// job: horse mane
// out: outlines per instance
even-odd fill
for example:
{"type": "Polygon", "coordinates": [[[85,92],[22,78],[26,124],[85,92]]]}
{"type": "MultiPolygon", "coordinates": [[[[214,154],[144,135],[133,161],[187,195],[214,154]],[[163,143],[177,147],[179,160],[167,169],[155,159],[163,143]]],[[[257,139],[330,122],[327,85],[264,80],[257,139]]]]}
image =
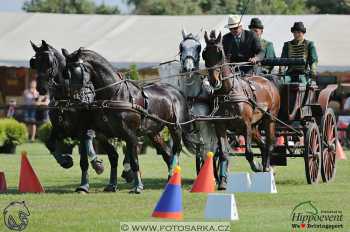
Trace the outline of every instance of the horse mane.
{"type": "Polygon", "coordinates": [[[183,38],[183,42],[184,41],[188,39],[191,39],[199,42],[199,40],[196,36],[191,33],[190,33],[186,35],[187,36],[183,38]]]}
{"type": "Polygon", "coordinates": [[[54,64],[52,65],[55,65],[59,72],[63,72],[64,68],[65,70],[66,64],[66,60],[64,56],[56,49],[52,46],[48,44],[47,43],[48,48],[53,52],[54,56],[57,60],[58,61],[57,63],[54,59],[54,64]]]}
{"type": "Polygon", "coordinates": [[[95,67],[99,67],[101,69],[106,73],[106,72],[113,73],[113,75],[116,75],[116,72],[110,62],[106,60],[103,56],[98,53],[94,51],[82,48],[80,48],[80,49],[72,53],[73,56],[77,55],[79,52],[80,56],[77,58],[80,58],[86,62],[90,63],[91,64],[95,67]]]}

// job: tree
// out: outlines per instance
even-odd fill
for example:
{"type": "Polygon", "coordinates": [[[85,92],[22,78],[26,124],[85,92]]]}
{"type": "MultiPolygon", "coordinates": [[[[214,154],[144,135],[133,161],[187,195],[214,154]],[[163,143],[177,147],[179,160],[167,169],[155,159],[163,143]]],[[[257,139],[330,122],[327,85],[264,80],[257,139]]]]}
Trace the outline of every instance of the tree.
{"type": "Polygon", "coordinates": [[[196,2],[197,1],[179,0],[145,0],[141,1],[137,0],[128,0],[128,4],[134,6],[135,8],[134,13],[139,14],[162,15],[173,15],[196,14],[201,14],[202,12],[199,6],[196,2]]]}
{"type": "Polygon", "coordinates": [[[97,7],[93,1],[89,0],[28,0],[24,2],[23,9],[28,12],[40,12],[51,13],[84,14],[95,14],[93,13],[102,14],[119,14],[120,10],[116,7],[111,6],[107,6],[103,3],[97,7]]]}
{"type": "Polygon", "coordinates": [[[118,7],[116,6],[110,6],[103,3],[102,4],[96,7],[95,9],[95,13],[98,14],[120,14],[120,11],[118,7]]]}
{"type": "Polygon", "coordinates": [[[327,13],[332,14],[350,14],[350,0],[307,0],[307,4],[306,4],[314,13],[325,14],[327,13]]]}
{"type": "Polygon", "coordinates": [[[305,4],[304,0],[250,0],[250,3],[247,12],[249,14],[301,14],[306,13],[305,4]]]}
{"type": "Polygon", "coordinates": [[[305,13],[305,0],[186,0],[142,0],[126,0],[127,4],[134,7],[134,13],[139,14],[151,14],[162,15],[166,14],[171,15],[198,14],[241,14],[246,7],[248,10],[244,13],[253,14],[298,14],[305,13]]]}

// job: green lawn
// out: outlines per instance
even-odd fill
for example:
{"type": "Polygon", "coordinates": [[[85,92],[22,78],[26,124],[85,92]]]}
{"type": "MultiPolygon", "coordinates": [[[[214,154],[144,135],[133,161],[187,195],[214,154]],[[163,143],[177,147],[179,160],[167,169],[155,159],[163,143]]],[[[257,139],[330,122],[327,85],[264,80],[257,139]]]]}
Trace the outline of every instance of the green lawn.
{"type": "MultiPolygon", "coordinates": [[[[120,191],[116,193],[102,193],[103,188],[108,181],[109,171],[108,158],[104,156],[106,171],[99,176],[90,169],[91,193],[86,195],[78,194],[74,192],[80,181],[80,172],[78,154],[74,155],[75,166],[68,170],[60,168],[42,144],[25,144],[17,148],[17,155],[0,155],[0,171],[5,171],[9,193],[0,195],[0,212],[12,201],[25,201],[31,212],[29,224],[26,231],[119,231],[119,221],[158,221],[150,216],[154,207],[161,194],[166,181],[167,171],[161,157],[156,155],[154,151],[149,149],[148,154],[140,157],[140,161],[145,189],[142,195],[131,195],[127,192],[131,186],[118,178],[120,191]],[[19,194],[17,190],[20,161],[19,153],[23,150],[28,151],[30,162],[37,173],[46,191],[46,194],[19,194]]],[[[343,210],[345,231],[350,231],[350,160],[338,161],[336,179],[332,183],[326,184],[321,183],[313,186],[307,185],[304,175],[304,165],[302,159],[290,159],[287,167],[278,167],[276,178],[278,194],[235,193],[240,220],[232,223],[232,231],[279,231],[291,231],[291,223],[290,214],[295,205],[301,202],[311,200],[319,209],[328,210],[343,210]]],[[[188,193],[195,176],[194,158],[183,154],[181,160],[183,189],[184,217],[186,221],[203,221],[206,195],[188,193]]],[[[244,158],[231,158],[231,171],[249,171],[248,166],[244,158]]],[[[1,218],[0,223],[0,231],[9,231],[1,218]]],[[[323,231],[312,229],[308,231],[323,231]]],[[[123,155],[120,159],[120,165],[122,162],[123,155]]],[[[346,154],[350,157],[350,153],[346,154]]]]}

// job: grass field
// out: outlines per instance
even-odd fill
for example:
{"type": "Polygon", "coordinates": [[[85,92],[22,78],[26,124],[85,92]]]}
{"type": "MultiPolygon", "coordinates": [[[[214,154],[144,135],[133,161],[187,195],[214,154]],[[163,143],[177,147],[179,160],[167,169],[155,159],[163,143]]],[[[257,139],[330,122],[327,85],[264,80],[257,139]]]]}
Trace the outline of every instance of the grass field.
{"type": "MultiPolygon", "coordinates": [[[[17,148],[17,155],[0,155],[0,171],[5,171],[9,193],[0,195],[0,212],[12,201],[25,201],[31,213],[26,231],[119,231],[119,221],[158,221],[150,216],[166,182],[167,170],[160,156],[157,156],[153,150],[149,149],[147,155],[141,156],[140,161],[145,187],[144,193],[140,195],[131,195],[127,192],[131,186],[118,178],[120,191],[116,193],[102,193],[103,188],[108,181],[109,169],[107,157],[103,156],[106,169],[104,173],[99,176],[90,169],[91,194],[86,195],[78,194],[74,192],[80,181],[80,173],[78,157],[75,151],[74,159],[75,163],[73,168],[66,170],[59,167],[42,144],[25,144],[17,148]],[[28,150],[30,161],[37,173],[46,191],[46,194],[19,194],[17,190],[20,160],[19,152],[23,150],[28,150]]],[[[290,215],[293,208],[300,202],[311,200],[319,209],[328,210],[341,210],[343,213],[345,229],[339,231],[350,231],[350,160],[338,161],[336,179],[332,183],[326,184],[321,183],[313,186],[307,185],[304,175],[304,165],[302,159],[290,159],[287,167],[278,167],[276,179],[278,194],[263,194],[245,193],[235,194],[240,220],[232,223],[232,231],[270,231],[292,231],[290,215]]],[[[183,189],[184,217],[186,221],[203,221],[206,195],[188,193],[195,176],[194,159],[182,153],[181,161],[183,189]]],[[[231,171],[249,171],[248,166],[244,158],[231,158],[231,171]]],[[[0,231],[9,231],[1,218],[0,223],[0,231]]],[[[330,231],[328,230],[310,230],[306,231],[330,231]]]]}

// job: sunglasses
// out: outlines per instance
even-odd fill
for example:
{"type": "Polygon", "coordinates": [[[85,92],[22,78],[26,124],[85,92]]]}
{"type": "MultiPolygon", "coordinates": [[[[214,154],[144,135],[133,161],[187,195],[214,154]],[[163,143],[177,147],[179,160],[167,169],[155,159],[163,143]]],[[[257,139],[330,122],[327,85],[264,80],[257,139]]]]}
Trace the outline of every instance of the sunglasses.
{"type": "Polygon", "coordinates": [[[236,31],[240,28],[238,27],[234,27],[229,29],[232,30],[236,31]]]}

